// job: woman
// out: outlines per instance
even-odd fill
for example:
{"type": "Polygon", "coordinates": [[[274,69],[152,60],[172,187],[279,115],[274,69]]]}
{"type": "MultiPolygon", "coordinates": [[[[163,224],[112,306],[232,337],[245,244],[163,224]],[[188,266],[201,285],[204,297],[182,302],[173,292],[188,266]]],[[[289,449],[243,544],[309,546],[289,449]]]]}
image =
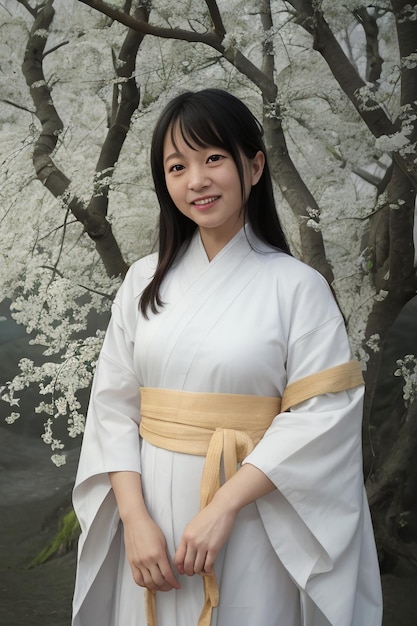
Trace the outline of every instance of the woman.
{"type": "Polygon", "coordinates": [[[324,280],[315,271],[291,257],[276,212],[261,126],[242,102],[226,92],[212,89],[179,95],[165,108],[154,131],[151,155],[152,171],[160,207],[159,253],[134,263],[114,301],[112,317],[97,367],[74,494],[74,504],[82,529],[74,604],[73,626],[328,626],[377,626],[381,624],[381,591],[372,529],[363,483],[361,459],[361,418],[363,387],[358,367],[351,357],[342,317],[324,280]]]}

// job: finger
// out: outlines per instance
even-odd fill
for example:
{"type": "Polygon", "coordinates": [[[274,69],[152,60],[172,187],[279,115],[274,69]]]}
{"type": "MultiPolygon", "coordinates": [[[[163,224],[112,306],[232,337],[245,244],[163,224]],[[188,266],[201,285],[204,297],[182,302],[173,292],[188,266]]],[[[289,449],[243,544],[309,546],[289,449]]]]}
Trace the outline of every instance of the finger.
{"type": "Polygon", "coordinates": [[[149,567],[149,571],[153,584],[158,588],[159,588],[165,584],[165,579],[158,565],[156,564],[149,567]]]}
{"type": "Polygon", "coordinates": [[[203,573],[206,575],[213,575],[214,571],[214,565],[216,554],[209,552],[207,552],[205,558],[204,566],[203,569],[203,573]]]}
{"type": "Polygon", "coordinates": [[[176,579],[169,563],[168,558],[159,565],[160,570],[163,577],[166,583],[171,588],[180,589],[180,585],[176,579]]]}
{"type": "Polygon", "coordinates": [[[139,579],[142,578],[143,582],[142,586],[152,591],[156,591],[169,590],[162,588],[166,585],[165,581],[161,578],[161,585],[157,584],[154,579],[153,575],[150,570],[146,569],[147,568],[142,568],[138,577],[139,579]]]}
{"type": "Polygon", "coordinates": [[[131,566],[132,576],[134,580],[134,581],[137,585],[142,587],[146,587],[145,582],[143,578],[141,570],[133,566],[131,566]]]}
{"type": "Polygon", "coordinates": [[[177,549],[176,553],[174,557],[174,563],[177,569],[180,574],[184,574],[184,562],[186,551],[186,545],[183,539],[181,539],[180,543],[177,549]]]}
{"type": "Polygon", "coordinates": [[[197,552],[194,563],[194,573],[200,574],[205,573],[205,571],[206,553],[201,551],[202,552],[197,552]]]}
{"type": "Polygon", "coordinates": [[[195,574],[195,565],[197,554],[196,550],[189,547],[188,547],[185,555],[183,568],[186,575],[191,576],[195,574]]]}

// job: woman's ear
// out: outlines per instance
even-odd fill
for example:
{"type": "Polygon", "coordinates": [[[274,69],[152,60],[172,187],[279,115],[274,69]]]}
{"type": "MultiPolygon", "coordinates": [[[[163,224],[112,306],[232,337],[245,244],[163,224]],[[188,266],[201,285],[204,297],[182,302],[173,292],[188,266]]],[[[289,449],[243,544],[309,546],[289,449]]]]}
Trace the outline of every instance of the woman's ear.
{"type": "Polygon", "coordinates": [[[251,162],[251,185],[253,186],[257,184],[259,180],[262,175],[265,163],[265,156],[263,152],[259,150],[254,157],[251,162]]]}

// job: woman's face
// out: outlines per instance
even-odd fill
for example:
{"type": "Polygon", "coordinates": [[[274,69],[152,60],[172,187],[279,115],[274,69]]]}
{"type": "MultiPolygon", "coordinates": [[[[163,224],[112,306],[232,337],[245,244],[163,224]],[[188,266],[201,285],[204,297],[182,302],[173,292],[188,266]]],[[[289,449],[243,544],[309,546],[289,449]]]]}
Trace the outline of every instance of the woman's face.
{"type": "Polygon", "coordinates": [[[209,256],[214,242],[218,252],[243,226],[243,207],[249,195],[251,187],[258,182],[263,170],[264,156],[260,150],[252,160],[242,155],[242,161],[244,176],[244,185],[243,194],[236,164],[231,155],[223,149],[213,146],[191,148],[184,140],[180,132],[175,127],[172,141],[170,128],[164,140],[163,163],[167,188],[172,200],[180,212],[196,223],[200,230],[203,243],[209,256]]]}

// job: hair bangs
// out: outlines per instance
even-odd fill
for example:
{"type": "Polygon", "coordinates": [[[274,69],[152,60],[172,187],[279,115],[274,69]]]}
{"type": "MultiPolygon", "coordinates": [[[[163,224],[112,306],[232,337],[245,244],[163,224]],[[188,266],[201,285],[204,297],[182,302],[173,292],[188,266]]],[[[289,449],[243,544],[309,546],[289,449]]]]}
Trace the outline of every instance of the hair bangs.
{"type": "Polygon", "coordinates": [[[170,133],[173,146],[177,149],[175,141],[175,133],[179,132],[186,145],[192,149],[205,148],[209,146],[216,146],[230,151],[230,147],[226,145],[217,126],[217,120],[213,120],[209,112],[202,112],[200,108],[185,105],[178,113],[172,121],[170,133]]]}

